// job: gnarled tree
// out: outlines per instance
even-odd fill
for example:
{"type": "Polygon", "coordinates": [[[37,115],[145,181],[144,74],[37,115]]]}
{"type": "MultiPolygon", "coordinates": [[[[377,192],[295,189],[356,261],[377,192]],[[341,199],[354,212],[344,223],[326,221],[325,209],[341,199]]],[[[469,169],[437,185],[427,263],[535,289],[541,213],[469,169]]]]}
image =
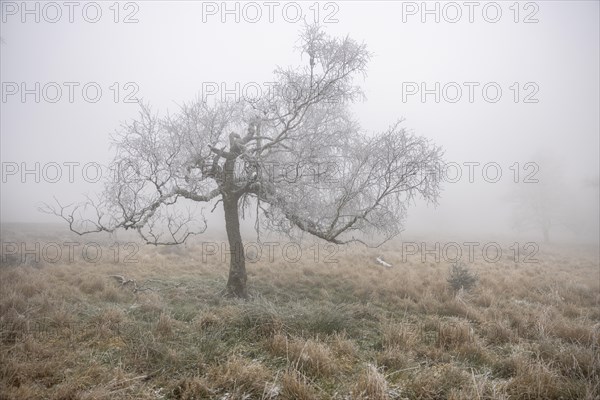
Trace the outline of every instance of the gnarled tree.
{"type": "Polygon", "coordinates": [[[364,73],[370,56],[365,45],[348,38],[331,38],[317,25],[309,25],[302,31],[300,53],[306,64],[296,68],[276,68],[274,89],[257,99],[209,103],[199,100],[183,105],[175,115],[160,117],[152,113],[148,106],[142,106],[138,119],[122,126],[115,138],[116,154],[111,169],[118,172],[117,179],[111,179],[98,199],[78,205],[63,206],[59,203],[46,209],[64,218],[74,232],[81,233],[135,229],[148,244],[177,244],[206,229],[206,219],[191,212],[184,213],[179,205],[188,201],[215,204],[222,202],[231,254],[227,293],[239,297],[247,297],[245,258],[240,228],[240,212],[245,207],[256,207],[256,228],[287,232],[305,232],[332,243],[341,244],[373,238],[379,243],[399,234],[408,203],[417,194],[434,203],[439,196],[441,149],[425,139],[409,133],[397,122],[381,134],[367,136],[350,114],[349,105],[364,94],[353,80],[364,73]]]}

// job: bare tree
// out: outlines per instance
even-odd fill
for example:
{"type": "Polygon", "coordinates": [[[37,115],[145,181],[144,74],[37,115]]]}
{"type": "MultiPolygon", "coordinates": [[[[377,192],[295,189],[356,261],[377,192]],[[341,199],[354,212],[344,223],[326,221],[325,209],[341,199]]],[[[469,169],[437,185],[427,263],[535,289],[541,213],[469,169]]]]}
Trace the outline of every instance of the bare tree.
{"type": "Polygon", "coordinates": [[[562,166],[556,157],[546,154],[537,153],[533,158],[535,162],[530,164],[533,172],[530,177],[524,179],[516,185],[513,194],[513,216],[512,225],[514,229],[521,231],[534,230],[542,234],[544,242],[550,242],[552,230],[573,228],[570,223],[573,213],[569,208],[566,195],[569,191],[568,184],[563,177],[562,166]]]}
{"type": "Polygon", "coordinates": [[[308,25],[301,33],[299,51],[307,64],[296,68],[278,68],[274,71],[276,84],[273,90],[258,99],[208,103],[199,100],[183,105],[176,114],[159,117],[147,106],[142,106],[138,119],[122,126],[114,140],[116,155],[110,169],[118,172],[117,179],[111,180],[97,200],[89,199],[84,204],[46,206],[45,210],[60,216],[68,222],[71,230],[81,234],[104,231],[111,232],[120,228],[136,230],[148,244],[177,244],[206,229],[206,219],[190,209],[185,213],[180,205],[190,202],[222,204],[231,255],[226,293],[238,297],[247,297],[245,258],[240,228],[240,214],[249,207],[256,208],[256,231],[268,230],[289,233],[307,233],[332,243],[343,244],[355,241],[367,243],[367,236],[379,244],[400,233],[407,205],[417,195],[435,203],[439,197],[441,149],[423,138],[409,133],[397,122],[378,135],[367,136],[350,114],[349,105],[364,95],[354,81],[357,76],[364,75],[370,55],[365,46],[349,38],[331,38],[318,25],[308,25]]]}

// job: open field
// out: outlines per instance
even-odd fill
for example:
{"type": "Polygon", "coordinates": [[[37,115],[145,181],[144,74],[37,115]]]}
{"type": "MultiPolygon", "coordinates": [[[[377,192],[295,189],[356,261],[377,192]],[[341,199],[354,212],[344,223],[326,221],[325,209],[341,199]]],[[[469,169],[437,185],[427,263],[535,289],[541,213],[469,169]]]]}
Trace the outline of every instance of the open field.
{"type": "MultiPolygon", "coordinates": [[[[355,246],[331,255],[322,243],[317,258],[314,247],[307,246],[296,263],[274,250],[272,259],[263,254],[260,261],[248,264],[250,301],[224,299],[219,293],[226,283],[227,267],[223,257],[198,241],[179,248],[141,246],[138,251],[121,247],[117,256],[109,241],[102,243],[104,257],[94,262],[83,260],[77,246],[72,261],[64,255],[56,262],[29,260],[20,266],[14,257],[4,257],[0,275],[0,399],[313,399],[598,399],[600,391],[600,275],[597,246],[541,246],[534,263],[515,261],[508,242],[499,261],[487,262],[478,250],[466,265],[480,277],[473,290],[454,292],[446,282],[450,263],[430,257],[423,264],[420,253],[404,257],[399,241],[375,250],[355,246]],[[373,259],[380,254],[394,266],[390,269],[377,265],[373,259]],[[135,282],[122,284],[110,275],[120,275],[135,282]]],[[[63,241],[68,239],[49,231],[38,238],[26,237],[32,250],[36,242],[63,241]]],[[[12,240],[4,233],[3,245],[12,240]]],[[[15,244],[26,239],[13,237],[15,244]]]]}

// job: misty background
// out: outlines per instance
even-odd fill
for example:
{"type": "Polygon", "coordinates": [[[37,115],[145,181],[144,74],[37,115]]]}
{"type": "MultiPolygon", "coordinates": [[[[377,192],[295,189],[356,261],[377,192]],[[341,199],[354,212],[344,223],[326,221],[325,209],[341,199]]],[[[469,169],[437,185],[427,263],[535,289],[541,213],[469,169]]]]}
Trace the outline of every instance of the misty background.
{"type": "MultiPolygon", "coordinates": [[[[112,158],[110,137],[123,121],[137,117],[139,106],[127,97],[145,101],[161,114],[177,111],[179,105],[203,95],[202,89],[228,88],[231,98],[245,94],[242,89],[271,82],[274,67],[305,63],[294,49],[303,21],[291,22],[298,6],[310,22],[319,10],[318,18],[332,36],[349,36],[366,44],[373,55],[366,78],[360,83],[368,99],[353,106],[364,131],[376,133],[403,117],[403,126],[445,148],[445,160],[453,165],[451,181],[446,181],[437,208],[417,200],[409,210],[404,234],[468,238],[483,235],[543,240],[542,232],[531,224],[518,223],[533,218],[542,202],[558,226],[552,227],[553,240],[598,242],[598,185],[599,163],[600,55],[599,2],[590,1],[539,1],[514,6],[512,2],[498,2],[501,13],[494,24],[496,8],[488,7],[485,17],[482,11],[488,2],[478,3],[469,22],[469,9],[461,3],[431,2],[428,9],[439,9],[439,23],[434,14],[423,14],[420,2],[349,1],[322,3],[297,2],[282,11],[288,2],[277,3],[270,23],[265,3],[255,2],[264,15],[253,24],[254,11],[237,2],[239,23],[233,14],[206,14],[220,8],[221,2],[174,2],[146,1],[121,3],[117,14],[111,3],[99,3],[102,14],[97,23],[88,22],[81,16],[86,1],[74,10],[72,24],[66,7],[62,7],[62,18],[53,24],[43,18],[44,3],[28,2],[32,10],[39,6],[40,20],[35,23],[35,14],[22,15],[21,2],[3,2],[1,30],[1,159],[2,163],[1,222],[56,223],[59,219],[36,211],[41,202],[52,202],[54,196],[65,204],[84,201],[84,194],[102,191],[102,182],[94,182],[95,169],[82,170],[87,163],[108,164],[112,158]],[[97,102],[86,101],[81,87],[89,84],[102,90],[97,102]],[[52,84],[44,95],[43,86],[54,81],[62,88],[62,96],[56,103],[52,84]],[[32,90],[39,81],[40,102],[36,102],[35,93],[21,96],[21,84],[32,90]],[[421,82],[430,91],[439,83],[439,103],[432,92],[421,98],[421,82]],[[60,180],[49,166],[45,178],[42,169],[53,162],[62,167],[60,180]],[[37,162],[41,171],[22,176],[22,165],[33,170],[37,162]],[[495,87],[501,87],[502,94],[492,102],[495,87]],[[474,89],[472,102],[465,82],[470,82],[474,89]],[[481,87],[491,83],[487,101],[481,87]],[[73,82],[73,102],[65,82],[73,82]],[[462,97],[456,101],[456,85],[462,89],[462,97]],[[73,167],[73,182],[69,182],[69,164],[73,167]],[[525,182],[525,178],[538,179],[539,183],[525,182]],[[455,4],[463,15],[458,19],[455,4]]],[[[220,209],[209,220],[209,226],[224,226],[220,209]]],[[[47,19],[54,19],[56,11],[46,7],[47,19]]],[[[219,90],[210,100],[227,95],[219,90]]]]}

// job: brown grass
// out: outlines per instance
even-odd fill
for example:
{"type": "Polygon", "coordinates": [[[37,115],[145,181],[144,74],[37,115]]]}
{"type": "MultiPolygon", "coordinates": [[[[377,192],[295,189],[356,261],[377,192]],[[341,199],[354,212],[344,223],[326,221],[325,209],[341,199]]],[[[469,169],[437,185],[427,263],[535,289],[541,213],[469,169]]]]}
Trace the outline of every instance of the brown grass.
{"type": "Polygon", "coordinates": [[[423,262],[416,256],[402,263],[398,244],[389,243],[379,250],[395,267],[388,269],[375,265],[370,251],[359,247],[346,249],[338,254],[339,263],[327,264],[308,256],[293,264],[278,257],[248,265],[251,300],[245,302],[221,297],[219,293],[226,283],[227,265],[216,258],[201,262],[199,242],[176,251],[141,247],[136,264],[125,264],[106,259],[90,266],[83,261],[0,266],[0,399],[202,399],[598,399],[600,397],[600,285],[597,250],[580,247],[541,248],[539,264],[515,263],[507,257],[492,265],[479,258],[469,266],[481,279],[470,292],[452,292],[447,283],[448,263],[423,262]],[[114,274],[125,275],[143,289],[136,292],[109,277],[114,274]]]}
{"type": "Polygon", "coordinates": [[[314,387],[312,387],[308,379],[298,371],[291,369],[293,370],[286,370],[283,375],[281,381],[281,395],[282,399],[291,400],[313,400],[319,398],[318,394],[314,387]]]}
{"type": "Polygon", "coordinates": [[[312,339],[293,338],[289,339],[282,335],[275,335],[272,340],[269,347],[273,354],[287,359],[288,363],[298,370],[315,377],[327,377],[332,375],[337,368],[337,363],[329,347],[325,344],[312,339]]]}
{"type": "Polygon", "coordinates": [[[385,377],[374,365],[369,364],[361,372],[355,385],[352,392],[353,397],[357,399],[382,400],[387,400],[390,398],[388,392],[388,385],[385,377]]]}

